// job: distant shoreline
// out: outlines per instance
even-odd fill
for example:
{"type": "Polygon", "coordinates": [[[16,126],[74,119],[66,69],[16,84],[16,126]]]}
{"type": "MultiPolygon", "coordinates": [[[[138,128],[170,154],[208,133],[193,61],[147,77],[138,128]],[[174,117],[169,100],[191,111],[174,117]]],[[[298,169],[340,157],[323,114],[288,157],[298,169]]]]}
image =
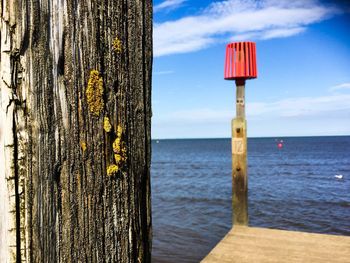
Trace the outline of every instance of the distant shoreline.
{"type": "MultiPolygon", "coordinates": [[[[308,135],[306,136],[270,136],[252,137],[248,137],[248,139],[267,139],[286,138],[311,138],[332,137],[350,137],[350,135],[308,135]]],[[[231,137],[221,137],[217,138],[168,138],[156,139],[152,139],[152,141],[156,141],[175,140],[214,140],[231,139],[231,137]]]]}

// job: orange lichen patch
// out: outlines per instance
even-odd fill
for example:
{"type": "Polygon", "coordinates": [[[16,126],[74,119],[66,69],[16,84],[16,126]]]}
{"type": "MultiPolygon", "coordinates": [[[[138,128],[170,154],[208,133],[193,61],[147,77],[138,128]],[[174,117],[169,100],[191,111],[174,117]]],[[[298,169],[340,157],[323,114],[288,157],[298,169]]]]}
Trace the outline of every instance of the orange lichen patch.
{"type": "Polygon", "coordinates": [[[96,70],[91,70],[90,75],[88,82],[87,88],[86,89],[86,93],[87,101],[89,109],[94,115],[99,116],[104,107],[103,94],[103,80],[101,76],[100,78],[99,72],[96,70]]]}
{"type": "Polygon", "coordinates": [[[113,164],[111,165],[109,165],[107,169],[107,175],[110,176],[114,175],[115,174],[119,171],[119,167],[117,165],[113,164]]]}
{"type": "Polygon", "coordinates": [[[112,45],[113,50],[117,53],[121,53],[122,51],[122,44],[119,38],[117,37],[116,37],[113,42],[112,45]]]}
{"type": "Polygon", "coordinates": [[[104,126],[103,126],[105,131],[108,133],[112,130],[112,126],[108,117],[104,117],[104,126]]]}
{"type": "Polygon", "coordinates": [[[80,144],[82,151],[85,152],[87,147],[86,144],[86,142],[85,141],[81,141],[80,144]]]}

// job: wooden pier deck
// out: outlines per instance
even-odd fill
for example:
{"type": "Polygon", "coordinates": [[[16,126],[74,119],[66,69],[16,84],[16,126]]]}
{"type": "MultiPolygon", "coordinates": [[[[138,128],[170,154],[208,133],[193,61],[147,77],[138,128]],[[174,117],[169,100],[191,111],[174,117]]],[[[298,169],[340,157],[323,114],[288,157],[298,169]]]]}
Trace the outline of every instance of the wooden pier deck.
{"type": "Polygon", "coordinates": [[[350,237],[299,232],[280,230],[259,228],[242,226],[235,226],[221,241],[201,262],[204,263],[212,263],[216,262],[220,263],[233,262],[246,263],[285,262],[298,262],[303,263],[305,262],[350,263],[350,237]]]}

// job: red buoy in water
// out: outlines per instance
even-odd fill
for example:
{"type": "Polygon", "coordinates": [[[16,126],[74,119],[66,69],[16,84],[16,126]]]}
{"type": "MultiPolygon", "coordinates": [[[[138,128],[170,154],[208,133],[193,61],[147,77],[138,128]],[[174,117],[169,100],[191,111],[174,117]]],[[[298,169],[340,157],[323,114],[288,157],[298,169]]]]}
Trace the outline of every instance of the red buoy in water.
{"type": "Polygon", "coordinates": [[[277,145],[277,146],[280,150],[283,146],[282,142],[279,142],[277,145]]]}

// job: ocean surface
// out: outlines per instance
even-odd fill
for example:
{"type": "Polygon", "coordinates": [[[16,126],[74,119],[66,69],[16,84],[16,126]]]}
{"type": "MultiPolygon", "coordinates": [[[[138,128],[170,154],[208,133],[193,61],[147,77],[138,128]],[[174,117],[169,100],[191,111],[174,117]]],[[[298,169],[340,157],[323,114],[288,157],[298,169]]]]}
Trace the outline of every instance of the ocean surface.
{"type": "MultiPolygon", "coordinates": [[[[248,139],[249,225],[263,227],[350,236],[350,136],[338,137],[313,137],[257,138],[248,139]],[[284,140],[283,149],[278,149],[276,139],[284,140]],[[337,179],[334,175],[343,175],[343,179],[337,179]]],[[[198,262],[221,240],[231,227],[231,148],[230,139],[184,139],[182,140],[161,140],[152,142],[152,195],[153,229],[153,262],[198,262]]]]}

